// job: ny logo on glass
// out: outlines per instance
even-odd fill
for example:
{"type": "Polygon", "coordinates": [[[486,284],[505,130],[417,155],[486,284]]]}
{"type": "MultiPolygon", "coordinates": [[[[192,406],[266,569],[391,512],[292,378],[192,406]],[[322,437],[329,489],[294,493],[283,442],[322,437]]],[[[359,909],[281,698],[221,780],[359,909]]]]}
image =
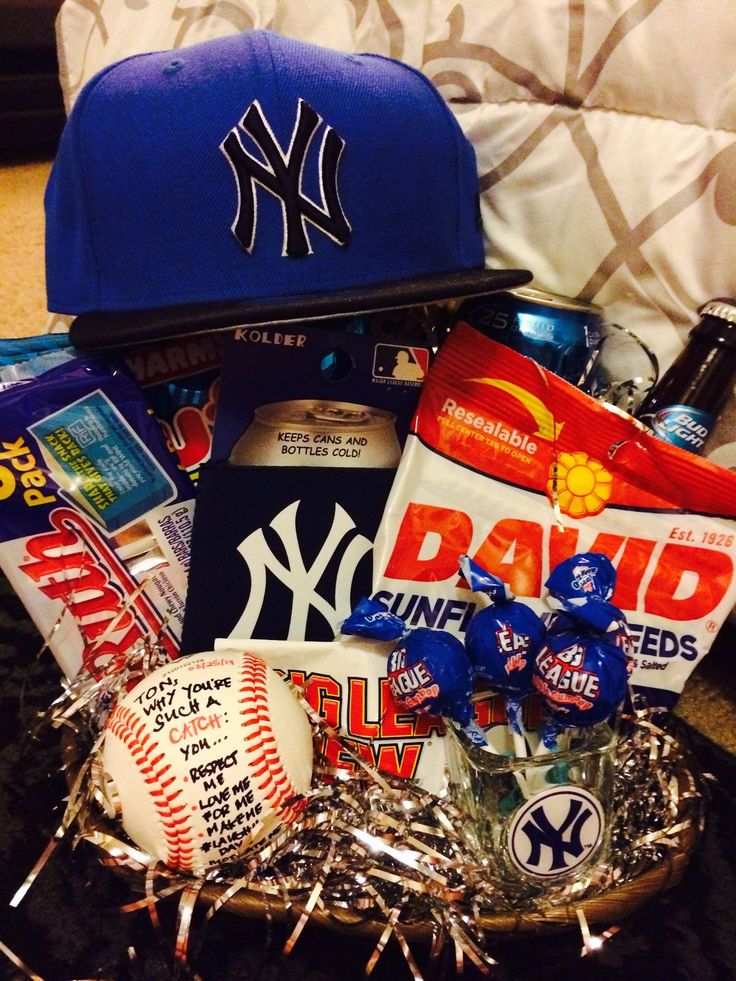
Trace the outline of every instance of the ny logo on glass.
{"type": "Polygon", "coordinates": [[[604,827],[604,815],[600,802],[589,792],[582,787],[559,786],[534,796],[519,808],[510,826],[508,839],[511,858],[517,866],[529,875],[546,878],[563,875],[580,866],[591,854],[601,841],[604,827]]]}
{"type": "Polygon", "coordinates": [[[291,597],[291,610],[283,610],[284,620],[289,611],[287,640],[304,640],[311,609],[322,615],[334,633],[338,622],[349,614],[351,607],[351,588],[358,564],[372,548],[372,542],[358,532],[350,515],[336,502],[331,526],[313,562],[308,568],[300,549],[297,525],[297,512],[301,501],[295,501],[285,508],[268,525],[280,539],[279,555],[270,547],[263,530],[259,528],[246,537],[237,549],[247,564],[250,577],[250,586],[245,609],[230,635],[236,637],[253,637],[267,595],[267,572],[271,573],[288,591],[291,597]],[[330,581],[335,594],[330,598],[325,595],[330,581]]]}
{"type": "Polygon", "coordinates": [[[337,187],[337,172],[345,142],[329,125],[325,127],[320,145],[315,148],[321,204],[317,204],[306,195],[303,188],[306,164],[315,135],[323,121],[313,108],[300,98],[288,149],[283,151],[266,119],[258,101],[252,102],[239,123],[239,128],[250,137],[262,155],[262,161],[252,155],[244,146],[237,126],[230,131],[220,146],[234,172],[238,187],[238,207],[232,230],[244,249],[251,254],[254,248],[258,214],[257,185],[281,201],[283,228],[282,256],[302,257],[313,253],[307,230],[307,222],[343,247],[349,243],[351,229],[341,205],[337,187]]]}

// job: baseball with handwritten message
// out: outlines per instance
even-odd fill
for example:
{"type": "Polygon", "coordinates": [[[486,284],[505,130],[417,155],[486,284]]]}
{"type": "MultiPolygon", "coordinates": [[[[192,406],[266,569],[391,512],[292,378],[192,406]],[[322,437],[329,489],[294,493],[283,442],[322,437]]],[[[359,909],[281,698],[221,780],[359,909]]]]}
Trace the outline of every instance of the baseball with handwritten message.
{"type": "Polygon", "coordinates": [[[312,733],[306,713],[283,679],[260,658],[248,652],[190,654],[155,670],[118,701],[107,722],[102,753],[103,789],[108,816],[120,816],[123,828],[136,846],[175,870],[195,872],[235,859],[243,850],[269,835],[281,825],[293,822],[303,807],[312,776],[312,733]]]}

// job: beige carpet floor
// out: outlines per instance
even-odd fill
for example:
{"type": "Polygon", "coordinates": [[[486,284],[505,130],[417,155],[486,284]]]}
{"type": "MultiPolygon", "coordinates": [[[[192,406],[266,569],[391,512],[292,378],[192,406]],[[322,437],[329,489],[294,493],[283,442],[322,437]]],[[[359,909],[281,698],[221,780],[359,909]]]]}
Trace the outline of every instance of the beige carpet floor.
{"type": "MultiPolygon", "coordinates": [[[[44,227],[43,194],[51,167],[50,161],[0,166],[0,337],[27,336],[45,332],[52,321],[46,310],[44,262],[44,227]]],[[[733,667],[722,657],[709,661],[707,656],[691,678],[679,703],[678,713],[708,737],[736,754],[736,650],[733,667]]]]}
{"type": "Polygon", "coordinates": [[[27,336],[44,332],[47,328],[44,262],[44,227],[43,194],[51,166],[51,162],[33,162],[21,164],[0,166],[0,337],[27,336]]]}

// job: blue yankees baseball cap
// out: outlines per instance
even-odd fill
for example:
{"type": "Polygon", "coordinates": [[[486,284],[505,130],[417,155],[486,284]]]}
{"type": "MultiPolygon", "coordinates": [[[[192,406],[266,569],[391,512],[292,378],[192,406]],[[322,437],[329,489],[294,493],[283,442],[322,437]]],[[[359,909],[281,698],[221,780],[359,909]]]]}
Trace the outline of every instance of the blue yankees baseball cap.
{"type": "Polygon", "coordinates": [[[132,56],[101,71],[82,90],[67,122],[46,191],[46,268],[49,311],[76,315],[69,332],[72,343],[86,349],[117,347],[176,335],[246,325],[307,320],[410,306],[511,288],[532,279],[528,270],[485,269],[475,156],[471,146],[439,93],[418,70],[383,56],[346,54],[257,29],[177,50],[132,56]]]}

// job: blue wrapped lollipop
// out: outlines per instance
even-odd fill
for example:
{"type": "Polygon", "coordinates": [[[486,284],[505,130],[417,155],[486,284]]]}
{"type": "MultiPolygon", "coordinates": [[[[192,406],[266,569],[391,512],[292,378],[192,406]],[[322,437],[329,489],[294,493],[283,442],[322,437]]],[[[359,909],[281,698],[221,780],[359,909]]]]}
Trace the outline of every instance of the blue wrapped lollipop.
{"type": "Polygon", "coordinates": [[[584,624],[597,632],[610,633],[626,629],[626,621],[622,611],[609,602],[615,590],[616,572],[612,562],[603,553],[580,553],[558,564],[545,583],[550,595],[548,599],[549,605],[570,615],[574,621],[584,624]]]}
{"type": "Polygon", "coordinates": [[[531,690],[536,656],[545,636],[545,628],[541,619],[531,608],[517,601],[502,580],[484,570],[466,555],[460,558],[460,572],[472,590],[486,595],[491,604],[476,612],[468,625],[465,641],[475,680],[481,680],[505,698],[509,723],[514,739],[517,755],[527,755],[521,718],[521,701],[531,690]]]}
{"type": "Polygon", "coordinates": [[[377,640],[398,642],[388,658],[388,678],[391,692],[397,704],[408,711],[438,715],[453,721],[463,728],[474,742],[486,743],[483,735],[472,720],[473,714],[470,699],[473,685],[470,664],[463,643],[455,636],[446,631],[427,628],[408,628],[404,621],[375,599],[363,598],[341,626],[342,633],[357,635],[377,640]]]}
{"type": "Polygon", "coordinates": [[[609,602],[615,588],[615,568],[606,556],[593,553],[581,553],[559,564],[545,584],[550,591],[550,605],[561,610],[548,625],[547,639],[536,659],[533,684],[543,701],[547,720],[542,736],[544,744],[548,749],[555,749],[558,734],[568,728],[580,728],[595,725],[608,719],[620,708],[627,694],[630,662],[626,652],[628,634],[623,612],[609,602]]]}

